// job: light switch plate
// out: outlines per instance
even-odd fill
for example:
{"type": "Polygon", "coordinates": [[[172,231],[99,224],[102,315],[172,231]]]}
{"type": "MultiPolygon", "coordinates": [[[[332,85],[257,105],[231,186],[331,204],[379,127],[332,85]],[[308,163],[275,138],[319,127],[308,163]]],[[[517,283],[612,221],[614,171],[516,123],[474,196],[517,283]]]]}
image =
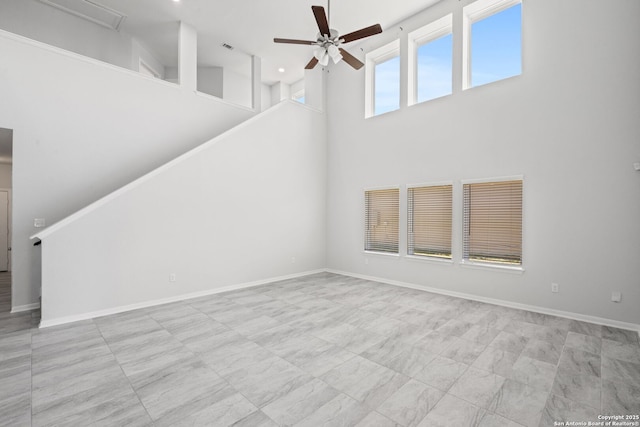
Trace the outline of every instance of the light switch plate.
{"type": "Polygon", "coordinates": [[[611,298],[612,302],[620,302],[621,300],[621,293],[619,292],[612,292],[612,294],[611,298]]]}

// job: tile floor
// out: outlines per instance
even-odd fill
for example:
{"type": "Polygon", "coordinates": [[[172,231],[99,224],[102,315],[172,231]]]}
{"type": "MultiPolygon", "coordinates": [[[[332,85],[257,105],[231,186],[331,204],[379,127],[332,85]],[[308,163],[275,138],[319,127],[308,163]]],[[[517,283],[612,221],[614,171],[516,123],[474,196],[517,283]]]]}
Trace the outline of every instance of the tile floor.
{"type": "Polygon", "coordinates": [[[9,277],[0,275],[0,346],[0,426],[193,426],[411,426],[553,426],[555,421],[598,421],[598,415],[640,415],[640,347],[637,333],[325,273],[41,330],[36,328],[37,312],[9,316],[9,277]]]}

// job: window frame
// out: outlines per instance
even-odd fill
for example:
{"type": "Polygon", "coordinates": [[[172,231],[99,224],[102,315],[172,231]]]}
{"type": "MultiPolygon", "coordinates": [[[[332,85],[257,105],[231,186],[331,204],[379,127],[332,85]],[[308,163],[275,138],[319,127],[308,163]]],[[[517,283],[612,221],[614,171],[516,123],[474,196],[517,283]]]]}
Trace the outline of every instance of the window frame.
{"type": "MultiPolygon", "coordinates": [[[[385,113],[375,114],[375,71],[376,65],[396,57],[399,57],[402,62],[400,47],[400,38],[395,40],[369,52],[365,56],[365,118],[383,115],[385,113]]],[[[399,96],[399,108],[392,111],[396,111],[402,108],[401,101],[400,103],[402,89],[400,87],[399,96]]],[[[402,77],[402,64],[400,67],[399,85],[401,85],[402,77]]]]}
{"type": "Polygon", "coordinates": [[[454,183],[451,181],[446,181],[444,182],[435,182],[416,184],[410,184],[406,186],[407,191],[406,196],[407,203],[406,210],[407,237],[406,248],[406,257],[410,259],[416,259],[448,263],[452,264],[454,257],[453,239],[454,227],[454,183]],[[409,199],[410,190],[431,187],[443,187],[448,185],[451,189],[451,211],[450,248],[450,257],[441,257],[433,255],[425,255],[410,253],[409,246],[412,238],[412,234],[410,223],[411,225],[413,219],[411,215],[414,209],[410,208],[409,199]]]}
{"type": "Polygon", "coordinates": [[[452,89],[451,93],[435,98],[418,102],[418,51],[420,47],[437,39],[451,34],[453,40],[453,14],[451,13],[413,31],[408,34],[408,63],[407,102],[409,106],[428,101],[453,94],[453,76],[454,72],[453,57],[453,42],[452,45],[452,67],[451,71],[452,89]]]}
{"type": "Polygon", "coordinates": [[[525,180],[523,175],[515,175],[511,176],[507,176],[478,179],[471,179],[461,180],[461,193],[460,197],[461,223],[460,246],[462,250],[460,256],[460,265],[466,267],[478,268],[485,269],[510,271],[520,273],[525,272],[525,180]],[[522,194],[521,198],[522,202],[521,211],[522,215],[521,222],[521,236],[520,261],[520,265],[512,265],[488,261],[477,261],[466,259],[464,255],[466,250],[465,245],[465,226],[464,187],[468,184],[497,183],[510,181],[522,181],[522,194]]]}
{"type": "Polygon", "coordinates": [[[396,257],[400,257],[400,232],[401,210],[401,196],[400,185],[390,186],[366,188],[363,191],[363,201],[364,207],[363,211],[364,215],[364,224],[363,229],[364,233],[363,238],[363,249],[364,253],[369,254],[388,256],[396,257]],[[398,192],[398,207],[397,216],[398,220],[396,242],[397,240],[397,252],[368,249],[368,245],[369,241],[368,236],[368,228],[370,215],[367,203],[367,193],[378,191],[387,191],[390,190],[394,190],[398,192]]]}
{"type": "MultiPolygon", "coordinates": [[[[462,15],[463,22],[462,31],[462,90],[465,90],[480,86],[472,86],[471,77],[471,53],[472,48],[471,43],[471,28],[474,23],[503,11],[513,6],[523,3],[523,0],[477,0],[462,8],[462,15]]],[[[521,43],[521,61],[523,61],[523,43],[521,43]]],[[[490,84],[505,79],[501,79],[487,84],[490,84]]]]}

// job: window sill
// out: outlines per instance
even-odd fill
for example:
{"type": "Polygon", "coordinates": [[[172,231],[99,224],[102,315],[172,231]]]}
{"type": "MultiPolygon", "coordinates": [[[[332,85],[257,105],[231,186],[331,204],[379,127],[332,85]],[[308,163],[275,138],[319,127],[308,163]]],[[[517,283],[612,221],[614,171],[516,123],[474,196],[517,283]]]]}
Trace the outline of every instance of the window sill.
{"type": "Polygon", "coordinates": [[[408,255],[404,257],[409,261],[425,262],[429,263],[444,264],[453,265],[453,259],[424,256],[408,255]]]}
{"type": "Polygon", "coordinates": [[[383,252],[372,251],[368,251],[366,250],[362,252],[366,255],[371,255],[378,256],[395,258],[399,258],[401,256],[397,253],[383,252]]]}
{"type": "Polygon", "coordinates": [[[460,266],[467,268],[486,270],[499,271],[516,274],[523,274],[525,270],[522,266],[512,266],[496,264],[476,262],[466,261],[461,261],[460,266]]]}

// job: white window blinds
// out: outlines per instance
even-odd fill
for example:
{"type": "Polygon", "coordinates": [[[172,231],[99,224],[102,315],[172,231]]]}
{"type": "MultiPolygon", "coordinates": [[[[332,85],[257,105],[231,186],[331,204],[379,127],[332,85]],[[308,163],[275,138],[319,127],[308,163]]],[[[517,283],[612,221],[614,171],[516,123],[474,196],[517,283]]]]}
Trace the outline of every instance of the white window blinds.
{"type": "Polygon", "coordinates": [[[408,255],[428,256],[451,259],[452,199],[452,185],[442,185],[408,188],[408,255]]]}
{"type": "Polygon", "coordinates": [[[382,190],[377,190],[365,191],[365,250],[392,253],[398,253],[399,200],[399,189],[386,189],[382,190]]]}
{"type": "Polygon", "coordinates": [[[463,207],[463,260],[497,263],[513,265],[521,265],[522,261],[522,180],[512,180],[514,181],[488,182],[464,184],[463,189],[464,198],[463,207]]]}

